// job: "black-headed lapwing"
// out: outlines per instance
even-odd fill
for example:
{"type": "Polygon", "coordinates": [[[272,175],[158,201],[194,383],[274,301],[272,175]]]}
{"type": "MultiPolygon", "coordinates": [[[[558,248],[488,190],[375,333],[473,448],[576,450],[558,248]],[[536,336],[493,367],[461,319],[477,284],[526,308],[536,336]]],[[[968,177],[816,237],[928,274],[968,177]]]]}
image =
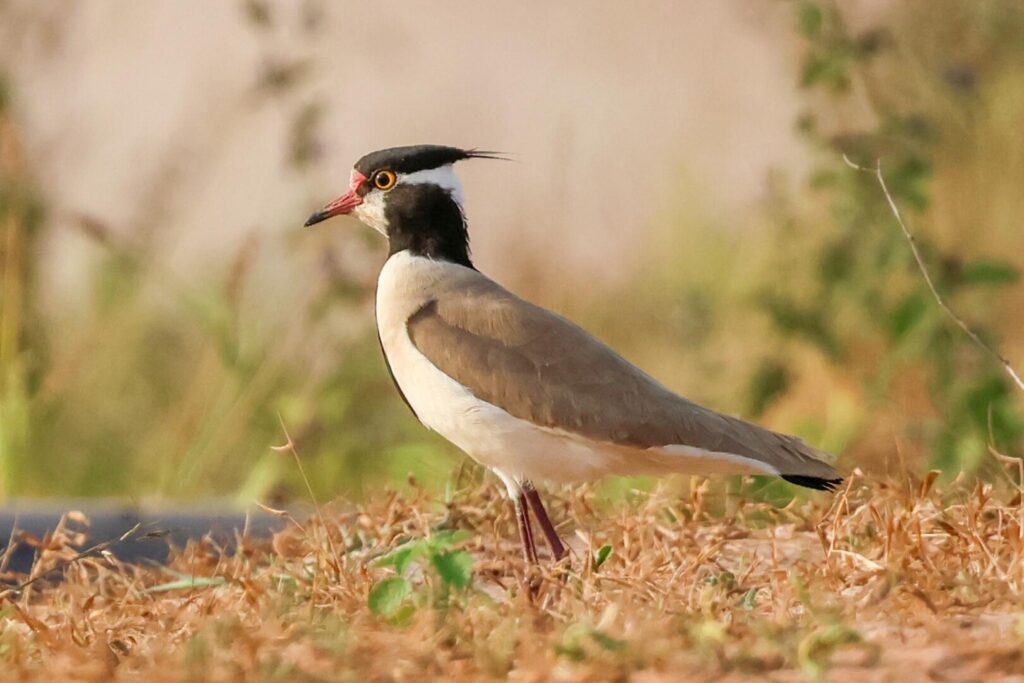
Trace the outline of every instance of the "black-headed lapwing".
{"type": "Polygon", "coordinates": [[[672,392],[572,322],[517,297],[475,269],[471,261],[462,187],[452,167],[458,160],[495,157],[490,153],[429,144],[379,150],[362,157],[352,170],[349,191],[306,220],[307,227],[334,216],[350,214],[388,238],[390,249],[376,286],[376,319],[381,348],[397,389],[417,418],[494,472],[503,481],[513,502],[527,560],[537,561],[529,514],[535,514],[556,559],[566,552],[531,481],[581,481],[612,474],[769,474],[808,488],[832,490],[842,481],[837,471],[824,461],[829,457],[800,440],[704,408],[672,392]]]}

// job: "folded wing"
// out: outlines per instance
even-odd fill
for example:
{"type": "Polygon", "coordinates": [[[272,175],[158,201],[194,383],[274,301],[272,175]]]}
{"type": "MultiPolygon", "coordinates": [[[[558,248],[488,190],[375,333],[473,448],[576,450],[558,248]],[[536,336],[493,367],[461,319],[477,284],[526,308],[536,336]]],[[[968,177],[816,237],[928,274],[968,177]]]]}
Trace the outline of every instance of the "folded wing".
{"type": "Polygon", "coordinates": [[[831,488],[840,481],[838,473],[822,459],[827,457],[798,438],[782,434],[709,410],[673,393],[572,322],[521,299],[472,270],[465,277],[443,289],[408,320],[408,332],[415,347],[438,368],[470,390],[478,398],[539,426],[571,433],[590,439],[636,449],[693,448],[754,459],[795,483],[816,488],[831,488]]]}

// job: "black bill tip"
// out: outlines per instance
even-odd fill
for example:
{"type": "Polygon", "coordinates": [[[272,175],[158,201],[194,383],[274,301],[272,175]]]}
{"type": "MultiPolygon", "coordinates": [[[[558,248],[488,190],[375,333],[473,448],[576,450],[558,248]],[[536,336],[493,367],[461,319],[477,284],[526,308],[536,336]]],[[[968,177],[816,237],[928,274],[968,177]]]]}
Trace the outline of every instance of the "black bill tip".
{"type": "Polygon", "coordinates": [[[309,227],[325,220],[330,217],[329,213],[325,211],[314,212],[304,223],[304,227],[309,227]]]}

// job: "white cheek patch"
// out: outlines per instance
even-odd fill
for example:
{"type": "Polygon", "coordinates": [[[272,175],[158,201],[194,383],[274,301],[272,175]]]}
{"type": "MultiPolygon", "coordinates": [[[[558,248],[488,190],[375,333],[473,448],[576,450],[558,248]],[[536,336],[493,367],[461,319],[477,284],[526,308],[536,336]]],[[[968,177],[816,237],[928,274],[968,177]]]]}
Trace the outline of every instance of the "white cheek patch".
{"type": "Polygon", "coordinates": [[[362,222],[380,233],[386,237],[388,233],[387,230],[387,222],[384,211],[384,193],[378,190],[372,190],[363,197],[363,202],[353,209],[353,214],[362,222]]]}
{"type": "MultiPolygon", "coordinates": [[[[458,206],[461,212],[463,208],[463,192],[461,183],[454,171],[451,164],[437,168],[397,175],[396,185],[434,184],[447,191],[458,206]]],[[[388,192],[372,188],[362,199],[362,203],[355,207],[352,212],[355,217],[384,236],[388,236],[388,224],[385,215],[385,206],[388,192]]]]}
{"type": "Polygon", "coordinates": [[[434,184],[448,191],[453,200],[462,208],[464,204],[462,185],[451,164],[436,168],[424,170],[408,174],[399,174],[397,184],[434,184]]]}

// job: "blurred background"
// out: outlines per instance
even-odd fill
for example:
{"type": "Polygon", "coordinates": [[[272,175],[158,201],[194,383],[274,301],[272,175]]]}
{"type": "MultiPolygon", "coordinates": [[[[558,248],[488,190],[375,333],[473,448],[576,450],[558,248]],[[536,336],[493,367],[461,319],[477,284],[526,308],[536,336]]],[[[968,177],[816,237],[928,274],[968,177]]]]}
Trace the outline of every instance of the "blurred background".
{"type": "Polygon", "coordinates": [[[310,212],[345,189],[353,160],[379,147],[428,142],[506,151],[515,161],[463,164],[476,265],[515,292],[577,320],[673,389],[712,407],[800,435],[841,456],[839,465],[878,474],[934,469],[989,478],[1005,476],[989,450],[1024,457],[1024,399],[1000,368],[950,323],[931,299],[874,177],[851,169],[841,157],[882,168],[942,292],[966,320],[1018,366],[1024,364],[1024,4],[1013,0],[694,0],[684,3],[520,3],[498,9],[478,3],[413,1],[389,5],[319,0],[119,1],[0,0],[0,497],[115,496],[136,499],[284,500],[305,490],[293,460],[269,448],[283,442],[286,425],[318,497],[359,496],[410,480],[439,491],[466,460],[413,419],[392,388],[377,346],[372,313],[373,286],[387,249],[376,234],[345,218],[308,231],[299,227],[310,212]]]}

